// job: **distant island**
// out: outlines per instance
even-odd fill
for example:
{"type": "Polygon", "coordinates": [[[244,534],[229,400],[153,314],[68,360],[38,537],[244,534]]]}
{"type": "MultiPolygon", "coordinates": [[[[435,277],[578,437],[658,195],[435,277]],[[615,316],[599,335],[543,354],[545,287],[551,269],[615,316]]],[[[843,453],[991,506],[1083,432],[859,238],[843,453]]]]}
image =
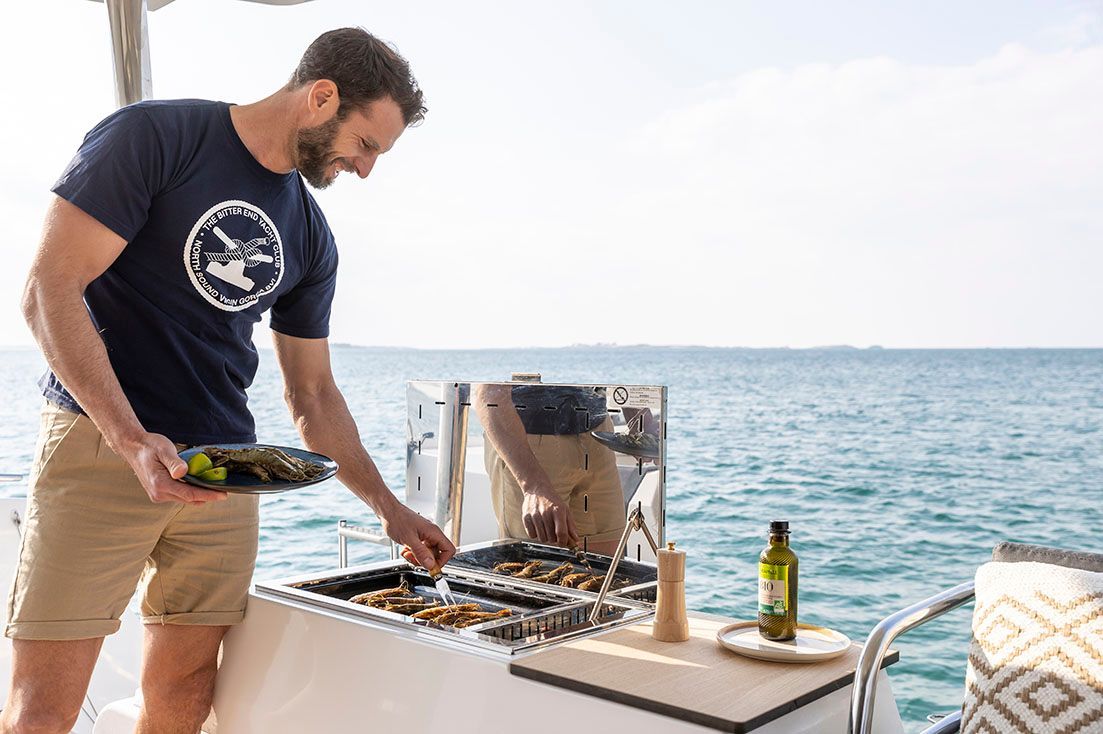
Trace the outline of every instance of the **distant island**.
{"type": "Polygon", "coordinates": [[[612,350],[654,349],[659,350],[717,350],[740,351],[874,351],[886,349],[878,344],[862,348],[850,345],[828,345],[805,347],[778,346],[773,347],[722,346],[688,344],[684,345],[668,345],[643,343],[627,344],[620,344],[613,342],[580,343],[558,346],[538,345],[474,347],[423,347],[364,345],[345,342],[334,342],[329,346],[333,349],[364,349],[380,351],[504,351],[527,350],[577,350],[581,349],[612,350]]]}

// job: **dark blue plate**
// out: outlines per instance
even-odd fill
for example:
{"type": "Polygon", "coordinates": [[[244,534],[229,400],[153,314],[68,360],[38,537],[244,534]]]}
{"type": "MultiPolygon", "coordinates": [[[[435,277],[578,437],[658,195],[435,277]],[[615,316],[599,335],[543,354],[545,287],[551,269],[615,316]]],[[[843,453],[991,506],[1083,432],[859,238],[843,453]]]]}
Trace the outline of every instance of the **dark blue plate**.
{"type": "Polygon", "coordinates": [[[615,451],[639,458],[650,459],[660,459],[660,450],[658,446],[651,448],[645,448],[631,441],[626,434],[607,431],[591,431],[591,435],[601,444],[615,451]]]}
{"type": "Polygon", "coordinates": [[[313,485],[332,478],[338,471],[337,463],[324,455],[297,448],[259,444],[208,444],[204,446],[196,446],[182,451],[178,454],[185,462],[208,446],[223,449],[270,448],[278,449],[289,455],[324,467],[324,471],[316,477],[305,481],[295,482],[276,478],[269,482],[264,482],[252,474],[230,472],[226,480],[220,482],[203,480],[196,476],[188,474],[183,477],[184,482],[203,488],[235,493],[269,494],[291,490],[313,485]]]}

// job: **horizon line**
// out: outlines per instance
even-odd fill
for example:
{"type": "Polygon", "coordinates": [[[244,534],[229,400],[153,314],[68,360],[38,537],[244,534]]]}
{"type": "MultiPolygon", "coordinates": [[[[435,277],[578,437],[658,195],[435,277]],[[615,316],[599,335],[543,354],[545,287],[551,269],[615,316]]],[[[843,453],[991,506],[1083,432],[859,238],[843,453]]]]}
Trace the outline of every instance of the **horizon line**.
{"type": "MultiPolygon", "coordinates": [[[[461,347],[426,347],[362,344],[348,342],[330,342],[330,348],[349,348],[400,351],[502,351],[590,349],[688,349],[713,350],[768,351],[1026,351],[1030,350],[1077,351],[1103,350],[1103,346],[946,346],[924,347],[897,346],[889,347],[874,345],[859,347],[847,344],[835,345],[822,345],[802,347],[683,344],[652,344],[646,343],[628,344],[606,343],[555,345],[495,346],[461,347]]],[[[0,350],[28,350],[41,351],[37,345],[18,344],[0,345],[0,350]]],[[[273,347],[266,345],[255,345],[258,349],[270,351],[273,347]]]]}

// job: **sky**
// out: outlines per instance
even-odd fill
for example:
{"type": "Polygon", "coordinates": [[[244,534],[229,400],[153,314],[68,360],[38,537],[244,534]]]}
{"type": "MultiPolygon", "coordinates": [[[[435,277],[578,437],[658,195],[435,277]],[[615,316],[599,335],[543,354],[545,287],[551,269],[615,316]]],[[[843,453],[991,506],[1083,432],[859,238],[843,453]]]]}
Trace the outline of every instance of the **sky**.
{"type": "MultiPolygon", "coordinates": [[[[254,101],[281,87],[311,39],[333,27],[359,25],[398,46],[424,89],[430,111],[424,125],[408,130],[364,182],[347,176],[317,195],[338,241],[341,264],[330,339],[342,343],[430,348],[558,346],[595,343],[791,347],[843,344],[918,347],[1103,347],[1103,2],[652,2],[620,1],[375,3],[327,0],[279,8],[232,0],[179,0],[148,16],[154,97],[254,101]]],[[[5,223],[0,276],[0,345],[34,344],[19,312],[19,297],[54,182],[88,130],[114,108],[106,6],[86,0],[38,0],[8,9],[0,36],[0,63],[6,71],[0,133],[6,144],[0,176],[0,215],[5,223]]]]}

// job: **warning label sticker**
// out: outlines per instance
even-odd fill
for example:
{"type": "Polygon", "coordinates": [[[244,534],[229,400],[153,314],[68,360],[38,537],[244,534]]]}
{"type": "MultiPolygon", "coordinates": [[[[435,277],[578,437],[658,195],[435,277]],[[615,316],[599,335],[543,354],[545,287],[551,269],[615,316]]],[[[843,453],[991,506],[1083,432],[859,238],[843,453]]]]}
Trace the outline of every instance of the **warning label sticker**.
{"type": "Polygon", "coordinates": [[[660,412],[662,407],[662,388],[658,386],[619,386],[612,389],[610,393],[611,401],[617,408],[650,408],[653,414],[660,412]]]}

